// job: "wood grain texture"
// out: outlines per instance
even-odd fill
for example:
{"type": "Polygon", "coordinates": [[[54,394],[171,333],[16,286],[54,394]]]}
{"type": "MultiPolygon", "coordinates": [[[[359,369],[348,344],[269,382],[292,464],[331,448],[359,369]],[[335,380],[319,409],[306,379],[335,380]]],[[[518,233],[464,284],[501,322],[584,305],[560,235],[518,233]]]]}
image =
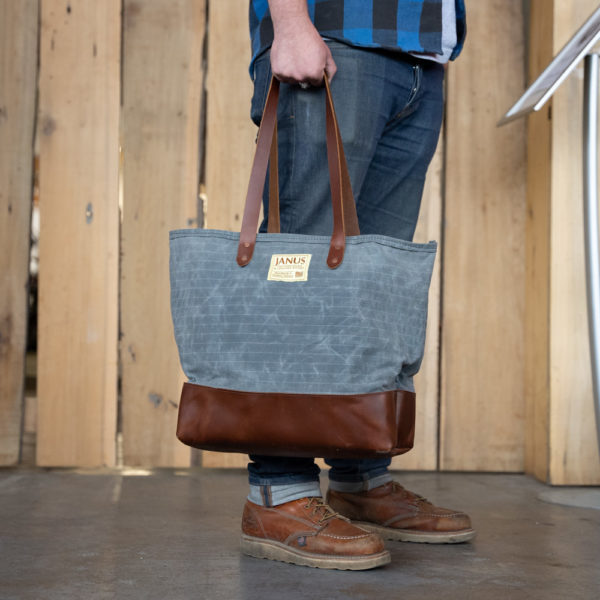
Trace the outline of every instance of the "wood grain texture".
{"type": "Polygon", "coordinates": [[[38,0],[13,1],[0,0],[0,465],[13,465],[19,462],[23,399],[24,369],[28,306],[29,251],[33,172],[33,143],[35,116],[37,62],[38,0]]]}
{"type": "Polygon", "coordinates": [[[206,192],[207,196],[206,227],[212,229],[239,230],[241,226],[241,217],[249,179],[256,129],[250,118],[250,105],[253,87],[248,71],[251,56],[249,39],[247,6],[242,10],[237,2],[230,0],[209,2],[209,23],[210,31],[208,48],[206,153],[206,192]]]}
{"type": "Polygon", "coordinates": [[[175,438],[177,411],[183,378],[174,338],[170,311],[168,230],[197,226],[199,163],[199,121],[203,76],[201,63],[205,24],[205,2],[195,0],[126,0],[124,4],[123,52],[123,203],[121,279],[121,328],[123,459],[127,465],[165,466],[185,466],[190,464],[190,450],[175,438]]]}
{"type": "Polygon", "coordinates": [[[496,124],[500,116],[523,91],[525,81],[522,1],[493,1],[469,4],[469,33],[463,53],[448,69],[447,139],[444,240],[443,309],[440,469],[447,470],[519,471],[523,469],[525,406],[523,398],[524,386],[523,353],[525,195],[525,122],[519,121],[497,129],[496,124]]]}
{"type": "MultiPolygon", "coordinates": [[[[526,298],[524,330],[525,334],[525,390],[526,412],[525,471],[545,482],[548,478],[549,438],[549,417],[550,379],[549,368],[550,336],[550,262],[551,132],[551,101],[542,110],[527,117],[527,204],[526,227],[526,298]]],[[[552,58],[552,30],[553,14],[546,0],[532,0],[530,10],[528,84],[534,81],[552,58]]]]}
{"type": "Polygon", "coordinates": [[[415,378],[416,400],[416,428],[414,448],[408,453],[394,458],[390,468],[408,470],[435,470],[438,466],[438,426],[439,404],[439,363],[440,341],[440,297],[442,253],[441,234],[442,217],[443,167],[443,145],[444,130],[442,130],[439,144],[428,170],[419,219],[414,241],[424,243],[430,240],[437,240],[439,245],[430,288],[427,329],[424,357],[420,372],[415,378]]]}
{"type": "MultiPolygon", "coordinates": [[[[248,66],[251,59],[247,10],[241,10],[234,1],[209,2],[209,23],[210,31],[208,47],[206,148],[206,228],[239,231],[250,172],[256,129],[250,118],[250,106],[253,87],[248,72],[248,66]]],[[[245,467],[248,461],[247,455],[215,453],[205,451],[201,460],[204,467],[245,467]]]]}
{"type": "Polygon", "coordinates": [[[118,155],[120,52],[120,0],[90,2],[81,0],[47,1],[41,2],[40,82],[40,241],[38,375],[38,419],[37,464],[45,466],[85,466],[114,465],[115,459],[117,376],[118,268],[118,155]]]}
{"type": "MultiPolygon", "coordinates": [[[[554,484],[600,484],[600,463],[596,438],[588,338],[583,228],[582,173],[582,130],[583,62],[554,95],[552,107],[552,139],[550,240],[551,246],[550,269],[550,398],[550,452],[549,481],[554,484]]],[[[555,55],[597,7],[597,1],[583,0],[576,2],[554,2],[553,49],[555,55]]]]}
{"type": "Polygon", "coordinates": [[[225,453],[206,451],[202,451],[202,466],[210,468],[242,468],[246,467],[249,461],[249,457],[245,454],[233,453],[225,453]]]}

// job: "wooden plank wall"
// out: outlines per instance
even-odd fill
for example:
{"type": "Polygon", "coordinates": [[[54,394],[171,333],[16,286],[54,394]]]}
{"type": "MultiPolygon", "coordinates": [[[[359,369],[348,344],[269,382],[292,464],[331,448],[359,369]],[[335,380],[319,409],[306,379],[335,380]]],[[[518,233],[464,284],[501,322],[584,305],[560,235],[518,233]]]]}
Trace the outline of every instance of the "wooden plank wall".
{"type": "MultiPolygon", "coordinates": [[[[551,114],[552,100],[542,110],[527,117],[527,193],[526,254],[525,363],[526,432],[525,447],[525,470],[544,482],[548,479],[549,467],[549,439],[548,435],[550,386],[549,361],[550,335],[549,322],[550,300],[549,294],[550,276],[550,247],[551,133],[552,127],[551,114]]],[[[530,29],[528,63],[528,83],[532,82],[551,60],[553,55],[553,11],[547,10],[549,4],[544,0],[533,0],[530,4],[530,29]]]]}
{"type": "Polygon", "coordinates": [[[250,100],[252,96],[252,82],[249,76],[250,48],[247,3],[243,4],[243,10],[232,0],[220,1],[211,0],[209,4],[209,23],[207,81],[206,167],[206,227],[214,229],[239,230],[241,223],[241,217],[250,171],[250,165],[257,129],[250,120],[250,100]]]}
{"type": "Polygon", "coordinates": [[[27,323],[29,256],[32,189],[33,143],[37,86],[38,0],[13,1],[0,0],[0,278],[0,465],[13,465],[19,462],[23,399],[24,367],[27,323]]]}
{"type": "Polygon", "coordinates": [[[203,79],[201,63],[205,24],[205,2],[194,0],[165,1],[161,0],[125,0],[123,40],[123,212],[121,250],[121,329],[123,461],[128,465],[173,466],[190,465],[190,450],[175,438],[177,410],[183,377],[174,340],[170,312],[168,231],[173,229],[197,226],[198,215],[199,143],[199,124],[203,79]]]}
{"type": "MultiPolygon", "coordinates": [[[[129,465],[184,466],[190,463],[190,450],[174,440],[175,416],[182,376],[173,342],[168,303],[168,229],[197,225],[203,38],[207,3],[209,10],[206,153],[206,227],[238,229],[256,131],[249,117],[252,86],[247,70],[250,53],[246,12],[231,1],[165,0],[124,0],[124,21],[121,25],[121,1],[41,0],[38,134],[40,157],[40,265],[37,464],[90,466],[117,465],[116,449],[118,380],[122,376],[123,461],[129,465]],[[119,238],[119,140],[122,146],[122,230],[119,238]],[[120,352],[117,338],[119,315],[122,329],[120,352]]],[[[587,343],[581,209],[581,68],[562,86],[550,107],[528,119],[527,169],[525,120],[497,129],[496,121],[525,87],[523,8],[522,0],[493,0],[468,5],[469,36],[462,56],[448,68],[445,134],[429,172],[417,239],[442,241],[432,285],[426,358],[416,384],[420,396],[415,451],[394,461],[395,468],[458,470],[526,471],[554,484],[600,484],[600,469],[595,436],[587,343]]],[[[0,265],[3,283],[0,301],[0,464],[15,464],[19,453],[29,222],[31,192],[38,2],[0,0],[0,136],[7,141],[0,148],[0,265]]],[[[533,78],[595,7],[594,1],[530,0],[529,79],[533,78]]],[[[244,466],[246,456],[203,453],[204,466],[244,466]]]]}
{"type": "Polygon", "coordinates": [[[40,277],[39,282],[38,411],[37,465],[94,466],[115,464],[117,373],[118,266],[118,155],[121,0],[97,2],[71,0],[67,1],[42,1],[41,6],[40,96],[39,117],[40,139],[40,277]]]}
{"type": "MultiPolygon", "coordinates": [[[[583,65],[580,65],[555,94],[551,104],[543,109],[542,114],[529,117],[529,152],[528,187],[529,191],[528,256],[527,318],[527,368],[528,428],[526,469],[540,479],[555,484],[600,484],[600,467],[594,417],[588,339],[583,235],[582,172],[582,133],[583,65]]],[[[553,2],[550,11],[547,2],[533,0],[529,74],[531,81],[538,75],[551,56],[557,53],[596,8],[598,3],[588,0],[577,2],[553,2]]]]}
{"type": "MultiPolygon", "coordinates": [[[[552,106],[551,211],[550,218],[550,367],[550,454],[549,479],[550,483],[567,484],[600,483],[600,461],[596,436],[588,339],[583,228],[582,175],[582,132],[583,63],[555,94],[552,106]]],[[[582,0],[567,3],[554,0],[553,49],[555,55],[598,6],[594,0],[582,0]]]]}
{"type": "Polygon", "coordinates": [[[525,214],[525,129],[522,121],[499,128],[495,126],[499,118],[525,88],[522,0],[496,0],[483,3],[471,2],[468,6],[468,37],[463,54],[449,68],[448,86],[445,181],[442,364],[440,468],[446,470],[517,471],[523,470],[525,411],[524,396],[523,345],[525,214]]]}

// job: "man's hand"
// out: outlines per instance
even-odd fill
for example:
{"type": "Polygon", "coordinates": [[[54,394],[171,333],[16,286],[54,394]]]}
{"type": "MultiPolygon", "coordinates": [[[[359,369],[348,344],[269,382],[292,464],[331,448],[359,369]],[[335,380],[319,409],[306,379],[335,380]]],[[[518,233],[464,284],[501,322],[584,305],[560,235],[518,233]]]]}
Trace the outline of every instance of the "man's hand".
{"type": "Polygon", "coordinates": [[[274,40],[271,49],[271,64],[273,75],[282,82],[291,83],[306,83],[316,86],[321,85],[323,78],[323,72],[326,71],[330,79],[334,76],[337,68],[330,51],[310,20],[307,9],[306,0],[269,0],[270,9],[274,28],[274,40]]]}

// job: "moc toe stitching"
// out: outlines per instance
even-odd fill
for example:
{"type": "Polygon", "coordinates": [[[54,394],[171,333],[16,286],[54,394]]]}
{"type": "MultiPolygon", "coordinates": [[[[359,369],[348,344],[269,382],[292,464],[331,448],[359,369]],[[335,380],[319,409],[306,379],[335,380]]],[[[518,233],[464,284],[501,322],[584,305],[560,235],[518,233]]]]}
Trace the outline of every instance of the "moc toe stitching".
{"type": "Polygon", "coordinates": [[[447,518],[464,517],[468,516],[464,513],[457,512],[455,513],[445,513],[441,514],[437,513],[432,513],[425,511],[418,511],[418,514],[421,515],[433,517],[440,517],[447,518]]]}
{"type": "Polygon", "coordinates": [[[349,540],[362,539],[367,538],[372,536],[372,534],[370,533],[366,533],[361,535],[349,536],[342,536],[333,534],[325,533],[321,533],[322,536],[336,539],[345,540],[349,540]]]}

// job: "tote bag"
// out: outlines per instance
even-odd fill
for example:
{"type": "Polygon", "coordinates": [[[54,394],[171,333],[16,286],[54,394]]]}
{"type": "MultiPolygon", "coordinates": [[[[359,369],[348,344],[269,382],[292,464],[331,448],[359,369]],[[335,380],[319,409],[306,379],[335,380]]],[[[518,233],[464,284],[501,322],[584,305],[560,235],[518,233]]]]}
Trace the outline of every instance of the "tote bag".
{"type": "Polygon", "coordinates": [[[360,235],[354,200],[329,85],[325,78],[326,137],[333,217],[332,237],[279,233],[279,205],[277,185],[277,105],[280,83],[272,78],[259,131],[240,233],[219,230],[187,229],[170,231],[171,312],[181,364],[188,381],[184,384],[179,407],[177,435],[181,442],[201,449],[285,456],[366,457],[392,456],[410,450],[414,437],[415,397],[412,379],[419,368],[424,348],[429,287],[437,243],[417,244],[382,235],[360,235]],[[271,163],[268,233],[257,233],[261,199],[269,158],[271,163]]]}

